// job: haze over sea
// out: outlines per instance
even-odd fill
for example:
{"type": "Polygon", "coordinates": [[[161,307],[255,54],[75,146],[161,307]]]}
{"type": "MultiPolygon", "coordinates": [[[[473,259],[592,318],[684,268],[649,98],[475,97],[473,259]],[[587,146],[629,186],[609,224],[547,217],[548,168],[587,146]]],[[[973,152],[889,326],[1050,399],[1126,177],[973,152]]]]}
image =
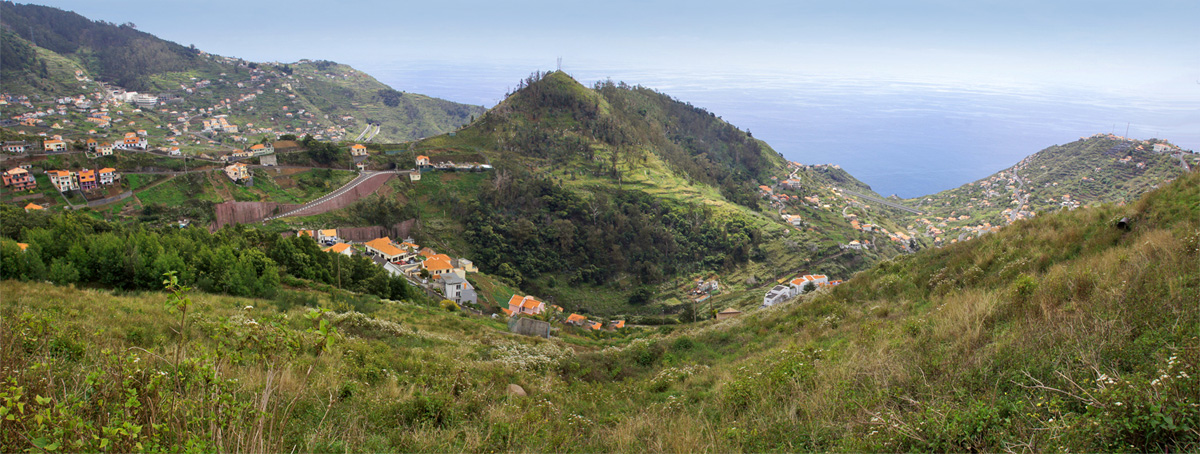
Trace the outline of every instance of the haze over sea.
{"type": "MultiPolygon", "coordinates": [[[[601,68],[567,68],[563,69],[587,86],[608,78],[651,88],[708,110],[770,144],[787,159],[807,164],[836,163],[880,193],[908,198],[936,193],[991,175],[1048,146],[1070,142],[1091,134],[1113,132],[1139,139],[1164,138],[1186,149],[1200,149],[1200,105],[1193,101],[1147,100],[1133,95],[1104,94],[1078,89],[923,83],[873,78],[854,79],[813,75],[747,74],[734,71],[676,74],[660,71],[601,68]]],[[[540,68],[513,65],[455,66],[444,63],[381,63],[355,65],[388,85],[411,92],[492,107],[522,79],[540,68]]]]}

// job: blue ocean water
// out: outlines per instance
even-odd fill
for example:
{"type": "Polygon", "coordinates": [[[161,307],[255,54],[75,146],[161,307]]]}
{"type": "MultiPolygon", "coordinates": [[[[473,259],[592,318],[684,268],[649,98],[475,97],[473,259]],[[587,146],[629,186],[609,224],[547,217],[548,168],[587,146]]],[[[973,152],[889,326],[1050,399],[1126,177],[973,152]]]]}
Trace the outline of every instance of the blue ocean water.
{"type": "MultiPolygon", "coordinates": [[[[1088,92],[1080,89],[953,85],[883,80],[727,72],[683,73],[603,69],[567,69],[571,75],[587,85],[606,79],[649,87],[712,112],[766,142],[788,159],[809,164],[836,163],[883,195],[915,197],[949,189],[983,178],[1051,145],[1066,143],[1091,134],[1111,132],[1139,139],[1163,138],[1190,150],[1200,146],[1200,103],[1088,92]]],[[[393,64],[376,62],[354,64],[396,89],[490,107],[498,102],[535,68],[512,65],[449,66],[442,64],[393,64]]]]}

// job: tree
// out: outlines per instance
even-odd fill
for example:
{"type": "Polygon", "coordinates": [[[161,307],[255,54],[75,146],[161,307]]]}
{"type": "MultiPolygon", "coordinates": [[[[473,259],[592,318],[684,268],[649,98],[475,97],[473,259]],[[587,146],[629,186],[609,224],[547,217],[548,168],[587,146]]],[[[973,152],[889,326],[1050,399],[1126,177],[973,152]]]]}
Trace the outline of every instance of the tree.
{"type": "Polygon", "coordinates": [[[63,258],[55,258],[52,262],[47,276],[49,280],[55,284],[64,286],[78,282],[80,274],[68,260],[63,258]]]}

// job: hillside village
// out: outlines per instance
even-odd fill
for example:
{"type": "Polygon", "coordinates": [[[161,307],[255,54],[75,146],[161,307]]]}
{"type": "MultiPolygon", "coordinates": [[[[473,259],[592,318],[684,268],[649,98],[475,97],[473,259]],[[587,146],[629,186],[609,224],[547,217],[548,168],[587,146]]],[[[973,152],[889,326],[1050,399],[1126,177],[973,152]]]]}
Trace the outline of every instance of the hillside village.
{"type": "Polygon", "coordinates": [[[988,177],[948,191],[904,202],[926,213],[908,218],[928,238],[933,237],[935,245],[956,243],[997,231],[1000,227],[1050,211],[1069,210],[1123,200],[1112,187],[1119,181],[1126,181],[1121,185],[1131,185],[1127,193],[1140,193],[1171,181],[1175,175],[1187,172],[1200,161],[1200,155],[1158,139],[1142,140],[1128,138],[1108,133],[1098,133],[1073,143],[1055,146],[1029,156],[1013,166],[988,177]],[[1076,180],[1064,180],[1064,171],[1076,176],[1076,180]]]}

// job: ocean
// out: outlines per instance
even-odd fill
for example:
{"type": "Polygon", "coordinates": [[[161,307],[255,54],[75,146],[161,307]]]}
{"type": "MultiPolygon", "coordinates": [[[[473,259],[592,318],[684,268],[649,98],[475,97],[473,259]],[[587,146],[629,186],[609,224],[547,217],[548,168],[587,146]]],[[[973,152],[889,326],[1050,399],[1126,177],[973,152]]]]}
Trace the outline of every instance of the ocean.
{"type": "MultiPolygon", "coordinates": [[[[567,72],[587,86],[605,78],[650,88],[712,112],[767,143],[789,160],[810,164],[836,163],[881,194],[909,198],[935,193],[983,178],[1047,147],[1099,133],[1113,133],[1139,139],[1162,138],[1190,150],[1200,146],[1200,103],[1157,99],[1134,95],[1089,92],[1082,89],[955,84],[809,75],[784,75],[728,71],[694,72],[567,68],[567,72]]],[[[358,62],[354,65],[399,90],[489,107],[501,101],[522,79],[538,68],[515,65],[464,65],[358,62]]]]}

